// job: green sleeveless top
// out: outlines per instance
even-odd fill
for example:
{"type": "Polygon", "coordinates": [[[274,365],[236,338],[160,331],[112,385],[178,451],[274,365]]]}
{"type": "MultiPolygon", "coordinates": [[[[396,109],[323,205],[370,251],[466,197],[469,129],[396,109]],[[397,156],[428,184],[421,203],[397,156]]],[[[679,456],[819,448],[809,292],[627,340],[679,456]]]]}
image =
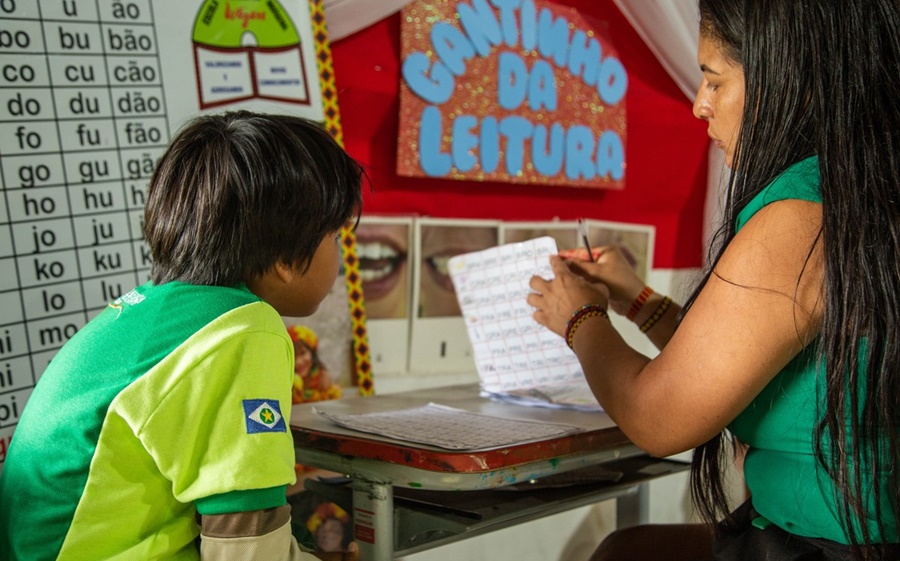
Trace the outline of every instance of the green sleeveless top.
{"type": "MultiPolygon", "coordinates": [[[[841,524],[841,511],[835,497],[832,481],[815,457],[814,438],[815,427],[824,413],[825,379],[816,375],[815,341],[795,357],[728,427],[734,435],[749,446],[744,465],[745,480],[750,491],[754,508],[762,515],[786,531],[806,537],[823,538],[845,544],[849,543],[849,536],[841,524]]],[[[753,199],[739,214],[736,227],[739,231],[754,214],[766,205],[781,200],[796,199],[821,203],[820,180],[817,156],[813,156],[791,166],[753,199]]],[[[892,543],[898,541],[896,521],[886,505],[884,516],[886,535],[881,536],[872,516],[867,521],[873,541],[892,543]]],[[[885,476],[879,483],[883,485],[882,498],[890,498],[885,476]]],[[[863,489],[872,489],[872,482],[863,483],[863,489]]]]}

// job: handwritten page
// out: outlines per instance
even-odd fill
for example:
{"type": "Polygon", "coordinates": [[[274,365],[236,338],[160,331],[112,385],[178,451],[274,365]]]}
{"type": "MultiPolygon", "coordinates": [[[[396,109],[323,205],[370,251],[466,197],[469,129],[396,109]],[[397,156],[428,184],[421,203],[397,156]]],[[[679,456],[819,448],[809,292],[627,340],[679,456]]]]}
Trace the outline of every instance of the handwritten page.
{"type": "Polygon", "coordinates": [[[537,405],[565,404],[581,408],[600,409],[587,385],[578,359],[562,338],[539,324],[533,318],[533,308],[527,304],[526,298],[530,291],[529,280],[534,274],[547,279],[553,278],[548,257],[558,252],[555,240],[548,236],[451,257],[448,266],[472,345],[482,390],[490,395],[507,397],[512,401],[537,405]],[[565,396],[554,402],[553,396],[565,396]],[[554,387],[564,387],[559,392],[554,387]]]}
{"type": "Polygon", "coordinates": [[[486,450],[562,436],[581,431],[578,427],[562,424],[504,418],[476,413],[433,403],[427,405],[403,410],[358,414],[335,414],[316,408],[315,413],[345,428],[379,435],[410,442],[415,442],[452,450],[486,450]]]}

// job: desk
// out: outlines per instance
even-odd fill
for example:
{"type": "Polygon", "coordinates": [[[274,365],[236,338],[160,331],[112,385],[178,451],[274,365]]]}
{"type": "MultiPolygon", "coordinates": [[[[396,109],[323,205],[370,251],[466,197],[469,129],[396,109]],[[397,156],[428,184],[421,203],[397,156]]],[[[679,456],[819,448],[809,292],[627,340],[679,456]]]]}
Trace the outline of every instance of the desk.
{"type": "Polygon", "coordinates": [[[617,499],[617,526],[622,527],[647,521],[647,480],[686,468],[681,463],[649,458],[630,442],[605,413],[538,408],[499,403],[480,396],[478,385],[465,385],[362,398],[351,397],[325,403],[294,405],[290,423],[299,463],[348,475],[355,536],[365,561],[385,561],[504,527],[611,498],[617,499]],[[359,414],[417,407],[431,402],[499,417],[563,423],[578,426],[582,431],[571,435],[489,451],[453,451],[352,431],[335,425],[313,412],[316,405],[333,413],[359,414]],[[637,469],[616,467],[616,473],[628,472],[623,479],[566,492],[555,490],[542,500],[522,504],[522,493],[506,493],[513,502],[509,509],[498,506],[498,493],[486,500],[495,504],[489,509],[453,506],[453,501],[436,501],[434,496],[467,497],[467,505],[485,504],[474,498],[483,492],[540,481],[544,478],[610,464],[627,459],[643,460],[637,469]],[[416,495],[417,490],[427,494],[425,500],[416,495]]]}

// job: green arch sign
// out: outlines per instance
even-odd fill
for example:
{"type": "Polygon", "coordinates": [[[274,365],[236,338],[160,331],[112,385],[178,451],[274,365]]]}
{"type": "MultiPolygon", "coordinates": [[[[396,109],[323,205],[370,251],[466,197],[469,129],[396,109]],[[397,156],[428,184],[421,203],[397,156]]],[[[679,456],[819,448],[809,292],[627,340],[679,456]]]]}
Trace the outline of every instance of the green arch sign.
{"type": "Polygon", "coordinates": [[[294,46],[300,43],[300,37],[293,23],[286,12],[277,0],[206,0],[200,8],[194,25],[193,39],[195,43],[218,48],[244,48],[243,39],[248,32],[256,38],[256,46],[263,48],[278,48],[294,46]]]}

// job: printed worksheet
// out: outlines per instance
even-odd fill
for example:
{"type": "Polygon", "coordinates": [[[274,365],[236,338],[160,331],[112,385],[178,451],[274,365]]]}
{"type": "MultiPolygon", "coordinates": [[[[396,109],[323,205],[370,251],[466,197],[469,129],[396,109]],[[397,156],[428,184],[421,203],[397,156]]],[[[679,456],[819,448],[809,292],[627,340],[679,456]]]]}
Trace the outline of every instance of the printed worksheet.
{"type": "Polygon", "coordinates": [[[557,253],[557,245],[552,237],[546,236],[522,242],[507,244],[454,257],[449,262],[449,270],[472,345],[482,390],[487,394],[525,404],[600,409],[587,384],[578,359],[562,338],[539,324],[533,318],[533,308],[527,304],[526,297],[530,291],[529,280],[534,274],[550,280],[553,276],[548,257],[557,253]]]}
{"type": "Polygon", "coordinates": [[[424,406],[401,410],[360,414],[335,414],[316,408],[316,413],[343,427],[410,442],[415,442],[452,450],[487,450],[567,435],[583,429],[571,425],[505,418],[481,414],[433,403],[424,406]]]}

